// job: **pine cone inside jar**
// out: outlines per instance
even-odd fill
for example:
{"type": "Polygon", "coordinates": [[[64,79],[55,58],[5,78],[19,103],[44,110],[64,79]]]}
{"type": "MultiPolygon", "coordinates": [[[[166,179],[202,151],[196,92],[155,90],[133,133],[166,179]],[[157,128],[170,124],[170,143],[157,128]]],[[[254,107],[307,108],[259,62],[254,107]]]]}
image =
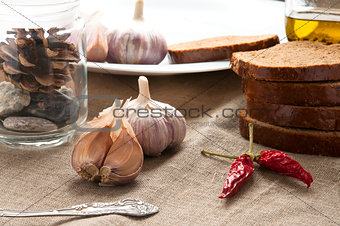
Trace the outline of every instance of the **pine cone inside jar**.
{"type": "Polygon", "coordinates": [[[76,68],[75,64],[80,60],[78,52],[74,44],[66,41],[70,35],[69,33],[57,34],[62,29],[58,28],[51,28],[46,32],[41,28],[27,30],[22,28],[18,28],[7,32],[9,34],[14,34],[14,38],[7,38],[5,42],[0,42],[0,76],[2,76],[8,81],[21,88],[30,92],[40,92],[49,93],[61,87],[71,80],[76,68]]]}

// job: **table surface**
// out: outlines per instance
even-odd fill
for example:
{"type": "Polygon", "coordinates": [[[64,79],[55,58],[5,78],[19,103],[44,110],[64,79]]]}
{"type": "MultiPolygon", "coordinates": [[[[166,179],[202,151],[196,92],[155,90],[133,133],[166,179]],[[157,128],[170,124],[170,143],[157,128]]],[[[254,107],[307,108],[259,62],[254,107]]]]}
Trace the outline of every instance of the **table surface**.
{"type": "MultiPolygon", "coordinates": [[[[140,199],[158,206],[161,212],[153,216],[140,219],[115,215],[88,218],[74,217],[1,218],[0,224],[11,225],[170,225],[327,225],[340,225],[340,158],[294,154],[289,154],[314,176],[314,182],[308,190],[303,183],[256,166],[254,174],[234,197],[222,200],[218,198],[224,184],[232,160],[200,155],[202,148],[222,153],[238,155],[248,151],[248,141],[242,138],[239,133],[237,117],[223,117],[223,111],[230,116],[230,109],[234,110],[245,108],[245,99],[241,91],[241,81],[231,70],[227,71],[149,78],[152,99],[168,103],[178,108],[187,110],[196,108],[209,114],[195,118],[187,118],[187,135],[183,143],[178,147],[164,152],[160,157],[154,158],[146,157],[142,172],[134,182],[125,186],[111,187],[100,187],[96,184],[85,181],[73,171],[70,162],[71,151],[80,134],[74,137],[72,142],[51,150],[27,152],[0,147],[0,208],[34,210],[51,209],[89,202],[110,202],[120,200],[128,197],[140,199]]],[[[170,15],[177,15],[169,18],[161,28],[168,38],[170,44],[186,39],[190,40],[192,34],[196,38],[226,34],[238,34],[275,33],[284,38],[282,2],[265,0],[251,0],[229,1],[215,0],[213,5],[209,0],[209,6],[203,1],[188,1],[174,0],[162,2],[170,15]],[[200,6],[201,11],[189,10],[200,6]]],[[[138,92],[137,77],[89,73],[89,95],[114,95],[120,98],[136,97],[138,92]]],[[[89,118],[96,116],[102,109],[111,105],[110,100],[89,100],[89,118]]],[[[150,21],[158,22],[151,17],[158,17],[163,13],[156,8],[149,7],[146,12],[150,21]]],[[[266,147],[255,144],[255,150],[262,150],[266,147]]],[[[123,3],[128,1],[119,0],[114,3],[123,3]]]]}
{"type": "MultiPolygon", "coordinates": [[[[1,147],[0,152],[0,189],[1,195],[0,208],[30,210],[51,209],[89,202],[108,202],[120,200],[128,197],[137,198],[156,205],[160,208],[160,212],[154,216],[140,219],[115,215],[88,218],[74,217],[0,218],[0,224],[13,225],[154,225],[162,224],[167,225],[260,225],[264,224],[305,225],[340,225],[339,211],[340,203],[340,158],[296,154],[290,153],[292,157],[301,163],[303,167],[313,175],[314,181],[308,190],[303,183],[256,166],[254,174],[234,197],[222,200],[218,198],[224,184],[232,160],[203,156],[200,152],[203,148],[226,154],[241,154],[248,150],[248,142],[239,135],[237,117],[228,118],[222,117],[223,109],[234,109],[245,108],[245,99],[241,91],[240,79],[232,71],[228,70],[219,72],[149,78],[151,94],[154,99],[185,109],[202,108],[212,117],[187,118],[187,135],[183,143],[175,149],[167,150],[159,157],[154,158],[146,157],[142,172],[134,182],[125,186],[111,187],[100,187],[96,184],[88,182],[79,177],[70,165],[70,158],[73,146],[80,134],[76,135],[71,143],[51,150],[25,152],[18,150],[11,150],[1,147]]],[[[137,77],[128,77],[89,73],[89,94],[112,94],[120,98],[137,97],[137,77]]],[[[110,106],[110,100],[89,100],[89,118],[95,117],[102,108],[110,106]]],[[[255,144],[255,150],[261,150],[266,147],[255,144]]]]}

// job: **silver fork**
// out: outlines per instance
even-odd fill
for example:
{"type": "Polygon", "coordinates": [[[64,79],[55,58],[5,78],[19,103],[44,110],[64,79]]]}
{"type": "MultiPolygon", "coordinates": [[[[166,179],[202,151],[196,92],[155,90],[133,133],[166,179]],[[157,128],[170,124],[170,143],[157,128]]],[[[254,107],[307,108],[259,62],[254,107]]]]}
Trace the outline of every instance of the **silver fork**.
{"type": "Polygon", "coordinates": [[[82,204],[70,207],[63,208],[51,210],[39,211],[28,211],[12,210],[0,209],[0,217],[26,217],[49,216],[95,216],[111,214],[117,214],[129,216],[140,217],[151,215],[156,213],[159,211],[158,207],[148,203],[135,199],[129,199],[129,198],[117,202],[107,203],[90,203],[82,204]]]}

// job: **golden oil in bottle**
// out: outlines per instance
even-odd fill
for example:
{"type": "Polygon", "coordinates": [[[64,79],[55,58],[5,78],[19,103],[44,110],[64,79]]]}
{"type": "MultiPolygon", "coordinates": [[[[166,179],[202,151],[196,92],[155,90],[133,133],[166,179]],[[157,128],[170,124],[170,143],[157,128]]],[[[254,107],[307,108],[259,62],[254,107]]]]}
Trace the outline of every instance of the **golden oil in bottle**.
{"type": "Polygon", "coordinates": [[[331,44],[340,43],[340,21],[332,20],[319,20],[319,18],[315,18],[315,20],[303,19],[298,19],[291,17],[286,17],[286,34],[289,41],[300,40],[305,40],[322,42],[327,44],[331,44]]]}

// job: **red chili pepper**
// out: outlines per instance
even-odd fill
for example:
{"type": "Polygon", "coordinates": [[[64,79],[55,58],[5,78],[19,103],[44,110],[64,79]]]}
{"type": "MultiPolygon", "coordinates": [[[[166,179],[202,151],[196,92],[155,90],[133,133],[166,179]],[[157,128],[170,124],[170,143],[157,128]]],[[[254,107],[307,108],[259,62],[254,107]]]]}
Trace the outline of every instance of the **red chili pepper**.
{"type": "Polygon", "coordinates": [[[305,170],[303,168],[298,162],[292,159],[285,153],[280,151],[270,150],[265,150],[267,151],[262,151],[260,155],[259,155],[255,158],[258,163],[262,166],[274,171],[275,171],[280,174],[295,178],[305,183],[309,189],[311,183],[313,182],[313,179],[311,174],[305,170]]]}
{"type": "Polygon", "coordinates": [[[263,151],[255,155],[255,159],[253,152],[253,125],[249,123],[249,150],[247,153],[240,156],[235,156],[220,154],[203,150],[202,153],[206,154],[235,159],[231,166],[229,171],[227,175],[227,179],[223,188],[222,195],[218,198],[224,198],[233,196],[251,176],[254,170],[253,159],[257,162],[262,166],[277,172],[277,173],[295,178],[305,183],[309,188],[313,180],[312,175],[308,172],[296,161],[292,159],[285,153],[280,151],[270,150],[263,151]]]}
{"type": "Polygon", "coordinates": [[[223,188],[222,195],[218,197],[220,198],[224,198],[232,196],[237,192],[248,179],[252,174],[254,170],[254,166],[252,161],[249,155],[244,154],[240,156],[233,162],[227,175],[227,179],[223,188]]]}

